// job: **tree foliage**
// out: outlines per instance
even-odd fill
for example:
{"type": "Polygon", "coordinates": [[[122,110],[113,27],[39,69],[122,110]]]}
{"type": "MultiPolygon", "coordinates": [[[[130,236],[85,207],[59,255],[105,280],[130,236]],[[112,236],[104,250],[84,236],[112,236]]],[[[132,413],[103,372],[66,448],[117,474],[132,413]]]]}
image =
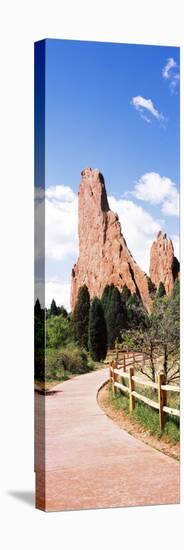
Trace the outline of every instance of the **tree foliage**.
{"type": "Polygon", "coordinates": [[[57,306],[55,300],[53,299],[51,303],[50,310],[50,316],[57,316],[58,312],[57,310],[57,306]]]}
{"type": "Polygon", "coordinates": [[[83,374],[90,371],[94,369],[94,364],[89,358],[87,352],[74,344],[68,344],[65,348],[61,349],[55,349],[51,348],[47,349],[46,358],[46,380],[52,379],[53,380],[60,380],[69,378],[71,374],[83,374]]]}
{"type": "Polygon", "coordinates": [[[165,295],[161,297],[156,297],[153,304],[153,308],[151,316],[151,321],[154,338],[158,339],[170,344],[171,348],[179,349],[180,331],[180,287],[178,279],[174,285],[173,290],[170,296],[165,295]]]}
{"type": "Polygon", "coordinates": [[[131,292],[129,288],[128,288],[126,284],[125,284],[122,290],[121,297],[122,295],[122,300],[126,303],[130,297],[131,296],[131,292]]]}
{"type": "Polygon", "coordinates": [[[147,276],[148,287],[150,295],[151,298],[154,299],[156,295],[157,289],[155,285],[151,280],[150,277],[147,276]]]}
{"type": "Polygon", "coordinates": [[[173,291],[170,296],[164,295],[160,297],[156,296],[153,305],[152,313],[147,327],[132,327],[127,331],[122,332],[122,342],[123,346],[130,350],[144,352],[148,362],[142,372],[152,380],[155,381],[156,372],[158,365],[158,358],[165,375],[166,383],[179,381],[179,359],[180,337],[180,298],[179,281],[177,280],[174,285],[173,291]]]}
{"type": "Polygon", "coordinates": [[[118,342],[120,338],[121,331],[127,327],[127,312],[125,303],[122,299],[121,295],[118,289],[113,285],[111,285],[111,289],[108,304],[108,309],[106,306],[105,312],[105,316],[107,328],[108,340],[108,345],[110,348],[114,347],[116,341],[118,342]]]}
{"type": "Polygon", "coordinates": [[[63,318],[62,314],[61,316],[56,316],[51,318],[47,320],[46,327],[46,343],[47,347],[54,348],[56,349],[67,344],[70,339],[71,335],[70,334],[70,324],[67,319],[63,318]]]}
{"type": "Polygon", "coordinates": [[[129,329],[144,328],[148,328],[150,323],[149,318],[149,316],[141,300],[138,295],[135,293],[130,295],[126,303],[127,311],[127,319],[128,327],[129,329]]]}
{"type": "Polygon", "coordinates": [[[90,310],[89,320],[88,339],[88,344],[90,353],[93,360],[98,361],[104,360],[106,356],[107,350],[107,332],[106,323],[105,319],[104,312],[101,302],[96,296],[92,302],[90,310]]]}
{"type": "Polygon", "coordinates": [[[158,288],[156,295],[157,298],[160,298],[164,296],[165,294],[166,296],[166,293],[164,285],[162,281],[161,281],[158,288]]]}
{"type": "Polygon", "coordinates": [[[112,293],[115,287],[114,284],[109,284],[111,285],[106,285],[103,291],[102,298],[101,296],[101,301],[103,308],[105,316],[107,312],[108,312],[110,304],[112,293]]]}
{"type": "Polygon", "coordinates": [[[65,318],[68,318],[69,316],[67,310],[63,307],[65,306],[57,306],[57,315],[60,315],[65,318]]]}
{"type": "Polygon", "coordinates": [[[86,285],[83,285],[79,290],[76,304],[74,310],[72,318],[72,327],[74,340],[83,348],[88,349],[88,329],[89,319],[90,301],[90,297],[88,289],[86,285]]]}

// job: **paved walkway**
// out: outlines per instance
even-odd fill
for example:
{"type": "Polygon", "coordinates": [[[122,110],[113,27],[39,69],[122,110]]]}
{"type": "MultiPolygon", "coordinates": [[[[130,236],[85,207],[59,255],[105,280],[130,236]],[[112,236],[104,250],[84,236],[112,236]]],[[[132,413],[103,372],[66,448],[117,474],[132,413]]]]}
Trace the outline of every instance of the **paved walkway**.
{"type": "Polygon", "coordinates": [[[179,464],[173,459],[152,448],[125,432],[106,416],[97,403],[97,392],[108,376],[108,370],[104,369],[77,377],[56,386],[57,393],[46,397],[37,394],[35,399],[36,413],[36,436],[37,440],[36,459],[37,507],[44,508],[48,511],[85,509],[94,508],[160,504],[179,503],[179,464]],[[45,422],[45,457],[43,451],[43,440],[40,435],[43,428],[45,422]],[[41,471],[44,462],[46,472],[41,471]],[[41,488],[45,482],[46,492],[41,488]]]}

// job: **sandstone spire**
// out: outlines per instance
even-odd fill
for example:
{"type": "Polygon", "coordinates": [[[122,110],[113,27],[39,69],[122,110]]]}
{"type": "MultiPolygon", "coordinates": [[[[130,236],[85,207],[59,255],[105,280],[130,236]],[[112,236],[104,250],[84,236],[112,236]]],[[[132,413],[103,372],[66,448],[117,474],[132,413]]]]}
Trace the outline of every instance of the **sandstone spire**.
{"type": "Polygon", "coordinates": [[[164,285],[165,289],[167,295],[171,293],[174,284],[174,280],[178,277],[179,271],[179,264],[178,260],[174,257],[174,249],[173,245],[172,240],[168,238],[166,233],[159,231],[156,239],[153,243],[151,248],[150,261],[150,277],[157,289],[161,281],[164,285]]]}
{"type": "Polygon", "coordinates": [[[149,292],[149,279],[146,274],[142,271],[134,260],[128,248],[125,240],[121,232],[121,228],[118,215],[111,211],[109,207],[105,186],[105,182],[102,173],[97,169],[86,168],[81,172],[82,178],[80,185],[78,214],[79,218],[79,258],[72,271],[71,298],[71,307],[74,308],[80,286],[87,284],[91,299],[95,296],[101,297],[105,285],[113,283],[121,291],[125,283],[131,291],[139,294],[147,310],[151,310],[152,301],[149,292]]]}

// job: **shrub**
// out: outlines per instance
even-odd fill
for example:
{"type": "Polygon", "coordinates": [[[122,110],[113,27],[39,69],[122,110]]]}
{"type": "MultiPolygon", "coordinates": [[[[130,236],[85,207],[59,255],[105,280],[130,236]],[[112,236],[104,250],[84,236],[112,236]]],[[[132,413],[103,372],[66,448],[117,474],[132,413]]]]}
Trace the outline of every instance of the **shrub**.
{"type": "Polygon", "coordinates": [[[94,366],[93,362],[89,361],[87,352],[77,346],[71,344],[64,349],[59,350],[47,349],[46,366],[46,379],[50,378],[60,380],[67,377],[71,374],[83,374],[93,370],[94,366]]]}
{"type": "Polygon", "coordinates": [[[52,317],[46,321],[46,344],[48,348],[58,348],[67,344],[67,343],[71,337],[71,330],[70,323],[67,318],[63,318],[62,314],[59,316],[52,317]]]}

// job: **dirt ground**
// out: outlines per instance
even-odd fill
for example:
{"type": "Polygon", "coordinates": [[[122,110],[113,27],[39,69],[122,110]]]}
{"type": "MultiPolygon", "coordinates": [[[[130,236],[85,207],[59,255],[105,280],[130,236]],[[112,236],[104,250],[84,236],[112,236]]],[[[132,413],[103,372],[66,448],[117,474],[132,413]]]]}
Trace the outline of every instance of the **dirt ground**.
{"type": "Polygon", "coordinates": [[[164,441],[161,439],[159,439],[145,431],[145,428],[136,421],[128,416],[124,410],[116,410],[113,406],[109,401],[109,383],[103,386],[98,393],[97,399],[99,404],[106,414],[108,416],[115,422],[119,425],[119,427],[125,430],[130,434],[139,439],[145,443],[171,457],[179,460],[180,454],[180,447],[179,443],[173,443],[164,441]]]}

